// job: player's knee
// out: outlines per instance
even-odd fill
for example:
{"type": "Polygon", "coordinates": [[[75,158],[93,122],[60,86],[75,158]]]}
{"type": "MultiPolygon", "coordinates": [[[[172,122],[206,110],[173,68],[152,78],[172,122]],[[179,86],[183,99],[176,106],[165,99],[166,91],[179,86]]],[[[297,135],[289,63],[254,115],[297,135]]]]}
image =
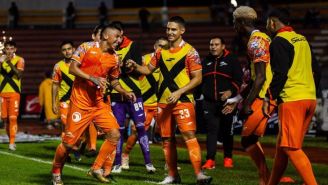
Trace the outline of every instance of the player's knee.
{"type": "Polygon", "coordinates": [[[62,142],[62,146],[66,148],[65,149],[68,151],[71,151],[73,147],[73,145],[68,144],[64,142],[62,142]]]}
{"type": "Polygon", "coordinates": [[[256,144],[258,141],[258,136],[254,135],[249,135],[251,136],[243,136],[241,140],[241,144],[244,149],[246,149],[250,146],[256,144]]]}
{"type": "Polygon", "coordinates": [[[195,137],[195,132],[193,131],[184,131],[186,132],[182,132],[183,139],[186,141],[192,139],[196,138],[195,137]]]}
{"type": "Polygon", "coordinates": [[[14,122],[17,121],[17,116],[10,116],[9,119],[10,122],[14,122]]]}
{"type": "Polygon", "coordinates": [[[119,129],[111,129],[110,131],[106,133],[106,139],[112,142],[118,142],[118,141],[120,138],[120,133],[119,129]]]}

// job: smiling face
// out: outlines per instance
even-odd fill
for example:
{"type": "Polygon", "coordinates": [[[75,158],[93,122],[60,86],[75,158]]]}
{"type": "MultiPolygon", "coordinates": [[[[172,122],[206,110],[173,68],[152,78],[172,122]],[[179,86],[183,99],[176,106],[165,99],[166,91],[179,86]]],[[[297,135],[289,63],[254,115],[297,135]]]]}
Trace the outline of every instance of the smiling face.
{"type": "Polygon", "coordinates": [[[209,46],[210,52],[213,56],[220,56],[222,55],[225,48],[225,46],[226,45],[222,44],[221,39],[217,38],[213,38],[212,40],[211,38],[210,44],[210,48],[209,46]]]}
{"type": "Polygon", "coordinates": [[[119,29],[112,28],[108,28],[104,31],[102,41],[106,42],[107,45],[109,50],[114,50],[120,43],[119,44],[121,36],[121,31],[117,30],[119,29]]]}
{"type": "Polygon", "coordinates": [[[179,41],[181,38],[182,40],[182,35],[185,31],[185,28],[179,24],[175,22],[168,22],[166,30],[167,38],[169,42],[173,43],[179,41]]]}
{"type": "Polygon", "coordinates": [[[8,44],[6,44],[4,48],[4,53],[5,53],[7,57],[11,58],[16,54],[14,53],[18,50],[17,49],[15,46],[8,44]]]}
{"type": "Polygon", "coordinates": [[[68,44],[64,44],[61,48],[61,51],[65,59],[70,59],[72,57],[74,50],[73,46],[71,44],[67,43],[68,44]]]}

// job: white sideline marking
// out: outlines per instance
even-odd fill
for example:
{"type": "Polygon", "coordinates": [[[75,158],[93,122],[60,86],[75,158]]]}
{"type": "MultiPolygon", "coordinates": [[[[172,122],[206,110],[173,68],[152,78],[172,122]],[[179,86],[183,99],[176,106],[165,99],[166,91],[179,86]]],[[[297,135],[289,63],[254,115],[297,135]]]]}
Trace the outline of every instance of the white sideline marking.
{"type": "MultiPolygon", "coordinates": [[[[52,162],[39,159],[35,158],[28,157],[24,156],[11,153],[2,151],[0,151],[0,154],[2,154],[14,157],[23,159],[32,161],[40,163],[52,165],[52,162]]],[[[80,171],[86,172],[88,170],[86,169],[85,169],[78,167],[70,165],[65,165],[65,167],[73,169],[80,171]]]]}

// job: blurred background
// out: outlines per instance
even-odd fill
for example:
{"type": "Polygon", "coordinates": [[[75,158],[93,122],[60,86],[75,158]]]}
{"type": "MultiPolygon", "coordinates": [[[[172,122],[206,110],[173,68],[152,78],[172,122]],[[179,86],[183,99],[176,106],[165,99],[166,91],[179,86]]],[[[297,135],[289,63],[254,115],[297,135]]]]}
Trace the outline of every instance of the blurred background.
{"type": "MultiPolygon", "coordinates": [[[[77,0],[69,1],[65,0],[0,0],[0,26],[2,42],[11,38],[17,43],[17,54],[23,57],[26,63],[24,75],[22,82],[21,119],[40,118],[41,107],[38,102],[38,88],[44,77],[45,71],[52,69],[55,63],[62,59],[59,49],[60,43],[64,40],[73,40],[76,46],[85,41],[91,40],[92,29],[99,24],[106,24],[115,20],[122,21],[126,27],[125,34],[132,39],[140,43],[144,54],[152,52],[155,39],[161,36],[165,36],[165,26],[169,17],[175,15],[182,16],[187,22],[187,28],[184,39],[195,47],[199,52],[202,59],[208,54],[209,40],[212,36],[220,36],[225,39],[229,50],[238,55],[241,63],[246,67],[248,62],[244,43],[245,39],[237,37],[232,25],[232,13],[237,6],[247,5],[256,9],[259,18],[258,25],[261,30],[265,31],[266,14],[274,7],[282,7],[288,9],[292,20],[291,25],[300,33],[306,36],[312,46],[315,55],[319,62],[321,70],[321,83],[319,88],[317,113],[310,129],[309,135],[317,135],[326,134],[328,130],[328,14],[328,2],[321,0],[300,0],[296,1],[288,0],[187,0],[77,0]]],[[[274,117],[270,122],[269,126],[275,134],[277,121],[274,117]]],[[[23,126],[19,128],[30,132],[34,130],[23,126]]],[[[202,117],[198,115],[198,122],[201,122],[202,117]]],[[[205,131],[200,124],[199,131],[205,131]]]]}

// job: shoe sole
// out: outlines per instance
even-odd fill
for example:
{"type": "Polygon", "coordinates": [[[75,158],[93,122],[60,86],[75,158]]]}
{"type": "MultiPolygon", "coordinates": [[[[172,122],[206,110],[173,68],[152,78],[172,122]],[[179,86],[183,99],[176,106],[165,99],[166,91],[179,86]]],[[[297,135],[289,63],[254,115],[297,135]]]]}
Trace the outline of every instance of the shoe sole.
{"type": "Polygon", "coordinates": [[[99,182],[104,183],[108,183],[111,181],[109,180],[104,177],[103,176],[104,179],[102,180],[96,176],[94,175],[93,174],[91,170],[90,169],[87,173],[87,176],[92,177],[98,180],[99,182]],[[107,180],[104,180],[105,178],[107,180]]]}

